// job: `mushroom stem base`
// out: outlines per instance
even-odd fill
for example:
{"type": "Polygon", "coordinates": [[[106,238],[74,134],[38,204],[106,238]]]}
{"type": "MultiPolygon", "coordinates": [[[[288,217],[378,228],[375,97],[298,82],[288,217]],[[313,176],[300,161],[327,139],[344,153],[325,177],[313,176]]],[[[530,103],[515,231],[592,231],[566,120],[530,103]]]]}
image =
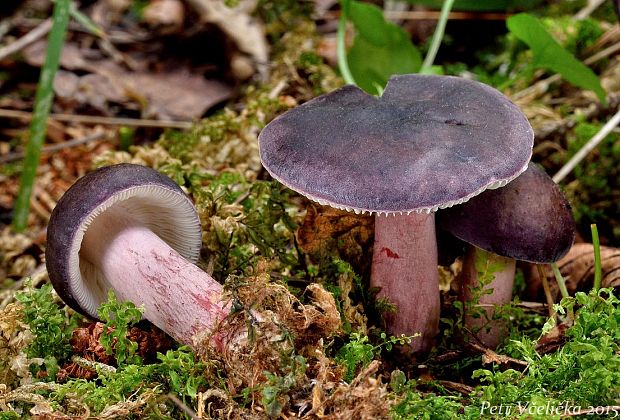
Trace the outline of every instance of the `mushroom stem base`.
{"type": "Polygon", "coordinates": [[[504,320],[493,320],[496,306],[504,305],[511,302],[516,263],[514,259],[504,257],[484,251],[474,246],[468,246],[464,261],[460,284],[461,288],[460,293],[461,299],[464,303],[465,313],[465,325],[484,346],[495,349],[507,332],[507,326],[504,320]],[[477,261],[484,264],[482,268],[486,269],[496,265],[496,270],[486,274],[492,274],[495,278],[490,282],[482,287],[481,294],[478,302],[471,302],[474,297],[473,289],[480,287],[478,275],[477,261]],[[478,317],[473,317],[472,312],[478,310],[478,317]],[[489,294],[485,294],[489,290],[493,291],[489,294]]]}
{"type": "Polygon", "coordinates": [[[375,217],[375,237],[371,277],[371,287],[381,288],[378,297],[385,298],[396,306],[396,310],[385,314],[388,331],[394,335],[413,335],[420,333],[413,341],[408,351],[415,352],[426,352],[431,348],[438,331],[440,308],[439,283],[437,261],[437,250],[435,234],[435,218],[433,213],[375,217]]]}
{"type": "MultiPolygon", "coordinates": [[[[183,257],[149,229],[136,223],[128,214],[120,209],[113,207],[103,213],[94,220],[83,239],[80,256],[91,263],[101,271],[120,301],[129,301],[144,308],[144,317],[178,341],[185,344],[193,345],[193,338],[197,335],[211,332],[217,324],[228,315],[229,310],[226,303],[222,301],[222,286],[210,276],[183,257]]],[[[217,348],[223,345],[219,338],[214,337],[212,341],[217,348]]]]}

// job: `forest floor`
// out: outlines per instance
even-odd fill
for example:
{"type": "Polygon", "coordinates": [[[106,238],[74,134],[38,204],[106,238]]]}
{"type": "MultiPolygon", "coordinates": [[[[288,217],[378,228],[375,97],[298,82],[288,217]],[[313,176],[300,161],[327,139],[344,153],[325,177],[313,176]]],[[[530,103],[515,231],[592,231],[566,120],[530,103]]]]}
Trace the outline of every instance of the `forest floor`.
{"type": "MultiPolygon", "coordinates": [[[[55,97],[33,191],[27,229],[17,233],[10,227],[39,74],[44,61],[52,4],[46,0],[0,3],[0,354],[0,418],[283,418],[549,418],[615,416],[620,413],[620,303],[613,290],[620,282],[620,130],[614,129],[560,184],[571,205],[577,228],[576,245],[591,243],[590,224],[597,224],[602,248],[602,290],[593,290],[594,254],[572,250],[559,264],[570,296],[562,297],[551,268],[519,263],[513,301],[496,314],[510,329],[497,349],[485,348],[465,326],[457,290],[461,259],[440,266],[442,315],[439,338],[431,353],[414,357],[403,353],[398,339],[385,333],[385,305],[368,286],[375,223],[372,218],[317,205],[271,179],[261,165],[256,137],[275,116],[345,84],[337,70],[338,2],[235,1],[228,5],[212,0],[84,1],[78,10],[105,35],[72,18],[54,85],[55,97]],[[250,329],[252,338],[230,352],[218,353],[205,341],[189,349],[138,317],[130,304],[110,299],[97,323],[65,306],[51,287],[45,265],[46,230],[50,215],[61,196],[76,180],[96,168],[117,163],[134,163],[151,167],[172,178],[194,201],[203,227],[203,247],[198,266],[220,281],[238,309],[220,328],[228,330],[250,329]]],[[[618,110],[620,102],[620,29],[611,1],[584,14],[585,1],[531,1],[525,11],[539,17],[547,30],[564,48],[595,71],[608,100],[603,104],[592,90],[582,89],[535,65],[531,50],[506,29],[506,18],[522,10],[452,11],[436,63],[443,73],[475,79],[500,89],[525,113],[536,132],[532,159],[552,176],[595,135],[618,110]]],[[[407,6],[389,11],[420,51],[427,50],[439,13],[432,8],[407,6]]],[[[347,40],[350,44],[356,30],[350,26],[347,40]]]]}

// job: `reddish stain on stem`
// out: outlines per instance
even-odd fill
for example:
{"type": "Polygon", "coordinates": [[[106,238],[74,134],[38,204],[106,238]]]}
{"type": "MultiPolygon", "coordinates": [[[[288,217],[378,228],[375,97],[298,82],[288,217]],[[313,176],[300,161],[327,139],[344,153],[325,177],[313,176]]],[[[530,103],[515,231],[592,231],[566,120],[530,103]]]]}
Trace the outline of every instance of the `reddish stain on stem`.
{"type": "Polygon", "coordinates": [[[198,305],[205,309],[207,313],[216,314],[218,319],[222,315],[226,315],[222,310],[222,308],[211,300],[208,296],[201,295],[196,293],[191,293],[194,300],[198,305]]]}
{"type": "Polygon", "coordinates": [[[381,252],[385,252],[386,256],[390,258],[398,259],[401,257],[396,253],[394,252],[390,249],[386,247],[381,248],[381,252]]]}

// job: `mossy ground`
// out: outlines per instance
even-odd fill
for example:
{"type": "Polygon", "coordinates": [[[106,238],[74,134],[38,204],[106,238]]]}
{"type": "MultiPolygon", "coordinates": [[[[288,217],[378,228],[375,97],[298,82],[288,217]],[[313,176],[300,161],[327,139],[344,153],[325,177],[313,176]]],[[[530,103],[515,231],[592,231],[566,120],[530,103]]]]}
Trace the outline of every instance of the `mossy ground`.
{"type": "MultiPolygon", "coordinates": [[[[32,237],[4,231],[0,239],[2,275],[6,278],[0,300],[0,417],[191,418],[408,418],[440,419],[463,418],[560,418],[564,415],[612,414],[620,402],[619,345],[620,301],[609,291],[580,293],[558,305],[559,326],[548,322],[545,313],[514,302],[498,315],[510,321],[510,335],[495,353],[463,340],[462,308],[449,290],[455,272],[444,270],[442,336],[439,346],[427,357],[416,360],[400,355],[399,340],[384,334],[380,314],[390,306],[376,301],[366,286],[372,239],[372,219],[321,208],[268,179],[260,165],[256,137],[266,122],[297,104],[342,85],[342,81],[318,54],[315,27],[294,4],[267,3],[274,40],[274,57],[269,79],[248,87],[239,103],[202,121],[187,133],[167,132],[154,144],[133,147],[127,152],[108,151],[97,158],[94,166],[130,161],[152,167],[173,178],[196,202],[204,231],[201,267],[225,285],[236,310],[221,328],[223,332],[248,331],[248,339],[226,354],[217,354],[205,343],[192,352],[138,321],[138,309],[110,298],[104,309],[103,323],[91,323],[64,306],[46,282],[45,271],[36,272],[29,281],[19,278],[37,265],[37,247],[32,237]],[[294,23],[281,18],[283,12],[295,17],[294,23]]],[[[592,97],[560,84],[547,91],[519,100],[539,134],[535,157],[553,171],[600,127],[610,109],[594,106],[592,97]],[[567,117],[590,110],[588,116],[574,122],[567,117]]],[[[607,243],[618,245],[618,134],[613,134],[580,166],[566,189],[580,223],[600,222],[607,243]]],[[[507,37],[501,46],[511,66],[499,67],[500,54],[481,54],[478,77],[514,93],[529,86],[537,75],[527,64],[527,51],[507,37]]],[[[554,33],[577,53],[587,50],[606,26],[595,19],[576,25],[561,19],[548,22],[554,33]]],[[[598,65],[611,98],[620,92],[617,80],[620,62],[616,57],[598,65]]],[[[464,66],[457,63],[447,68],[459,72],[464,66]]]]}

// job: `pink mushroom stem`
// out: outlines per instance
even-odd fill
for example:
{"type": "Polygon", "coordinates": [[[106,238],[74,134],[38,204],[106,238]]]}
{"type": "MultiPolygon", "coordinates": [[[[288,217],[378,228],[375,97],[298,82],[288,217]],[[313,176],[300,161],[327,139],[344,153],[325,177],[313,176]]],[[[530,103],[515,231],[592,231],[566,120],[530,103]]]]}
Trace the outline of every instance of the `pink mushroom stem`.
{"type": "Polygon", "coordinates": [[[389,333],[397,336],[403,334],[410,336],[420,332],[421,336],[414,339],[409,350],[413,352],[424,352],[430,349],[438,332],[440,309],[439,284],[437,261],[437,249],[435,235],[435,217],[433,213],[375,217],[375,237],[370,286],[380,288],[379,297],[384,297],[396,306],[396,311],[385,314],[389,333]]]}
{"type": "MultiPolygon", "coordinates": [[[[229,314],[229,304],[222,300],[222,285],[183,257],[149,229],[136,223],[125,211],[112,207],[96,218],[88,230],[82,242],[81,257],[86,259],[102,271],[120,301],[130,301],[144,308],[144,317],[178,341],[185,344],[192,345],[197,334],[209,334],[219,322],[229,314]]],[[[221,337],[214,336],[211,344],[221,351],[223,344],[221,337]]]]}
{"type": "MultiPolygon", "coordinates": [[[[483,291],[493,290],[490,294],[483,294],[477,303],[485,312],[479,317],[474,317],[466,309],[465,316],[465,326],[471,331],[475,331],[475,335],[480,342],[490,348],[496,348],[507,333],[507,326],[504,320],[493,320],[496,307],[510,303],[512,299],[512,294],[516,264],[516,260],[486,252],[488,265],[498,265],[501,269],[493,273],[494,279],[483,287],[483,291]]],[[[464,260],[460,283],[461,289],[460,295],[463,302],[470,302],[473,298],[471,290],[480,286],[476,264],[480,252],[484,252],[474,246],[468,246],[464,260]]]]}

